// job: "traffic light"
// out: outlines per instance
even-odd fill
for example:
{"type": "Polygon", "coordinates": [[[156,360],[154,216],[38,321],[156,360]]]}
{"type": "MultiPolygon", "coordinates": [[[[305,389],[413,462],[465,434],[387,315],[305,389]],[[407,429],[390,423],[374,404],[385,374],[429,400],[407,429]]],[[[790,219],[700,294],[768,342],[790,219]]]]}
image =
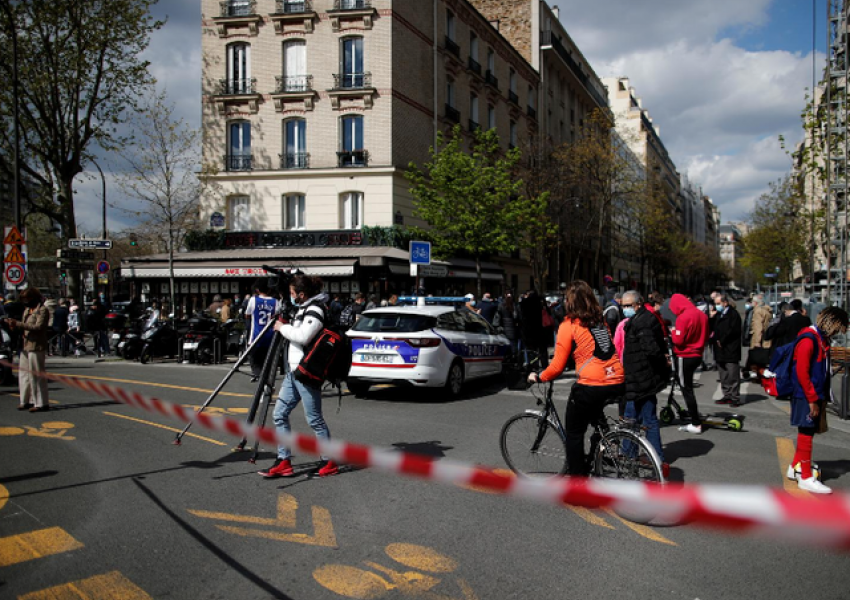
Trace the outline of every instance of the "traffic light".
{"type": "Polygon", "coordinates": [[[60,283],[64,284],[66,282],[67,278],[67,273],[64,269],[59,272],[60,283]]]}
{"type": "Polygon", "coordinates": [[[136,234],[130,234],[129,236],[130,246],[137,246],[137,238],[136,234]]]}

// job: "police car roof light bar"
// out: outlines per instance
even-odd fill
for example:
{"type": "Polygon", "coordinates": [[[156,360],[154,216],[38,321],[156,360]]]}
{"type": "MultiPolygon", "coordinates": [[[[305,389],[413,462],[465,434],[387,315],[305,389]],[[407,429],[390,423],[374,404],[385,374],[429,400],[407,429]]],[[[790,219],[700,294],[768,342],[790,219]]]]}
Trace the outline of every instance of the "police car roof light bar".
{"type": "Polygon", "coordinates": [[[447,305],[466,304],[468,298],[464,297],[435,297],[429,296],[425,297],[407,296],[402,296],[398,298],[398,304],[409,304],[416,305],[419,301],[424,299],[426,304],[439,305],[447,305]]]}

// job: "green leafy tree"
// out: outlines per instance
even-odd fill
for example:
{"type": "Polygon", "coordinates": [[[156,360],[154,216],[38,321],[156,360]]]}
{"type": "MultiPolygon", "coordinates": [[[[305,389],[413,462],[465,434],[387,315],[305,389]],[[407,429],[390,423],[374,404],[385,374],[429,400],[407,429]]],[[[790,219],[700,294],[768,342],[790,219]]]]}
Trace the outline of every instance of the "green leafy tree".
{"type": "Polygon", "coordinates": [[[63,243],[77,234],[74,206],[74,180],[84,169],[94,144],[108,151],[121,148],[127,140],[120,130],[128,108],[133,109],[141,93],[152,81],[147,62],[139,57],[149,44],[150,34],[163,24],[150,16],[149,8],[157,0],[65,0],[57,2],[0,0],[0,75],[5,83],[0,89],[0,172],[11,180],[13,166],[13,48],[17,48],[21,166],[23,176],[35,183],[31,189],[43,191],[27,199],[32,209],[46,215],[61,226],[63,243]]]}
{"type": "Polygon", "coordinates": [[[757,201],[749,219],[752,227],[743,240],[744,253],[741,264],[751,269],[760,279],[762,283],[771,283],[761,274],[774,272],[775,268],[779,267],[778,280],[792,282],[795,263],[807,264],[808,260],[810,213],[806,210],[805,201],[797,181],[788,175],[785,178],[770,184],[770,191],[762,195],[757,201]]]}
{"type": "Polygon", "coordinates": [[[138,201],[135,210],[121,209],[142,220],[142,230],[169,254],[170,306],[175,307],[174,254],[183,244],[187,232],[197,220],[200,186],[196,173],[200,163],[199,132],[174,115],[174,105],[168,102],[164,92],[147,99],[130,121],[134,130],[134,143],[122,153],[129,170],[119,178],[119,185],[129,197],[138,201]]]}
{"type": "Polygon", "coordinates": [[[481,295],[481,261],[486,255],[511,252],[517,249],[519,239],[531,240],[533,236],[522,229],[530,224],[535,210],[540,210],[545,202],[538,197],[530,202],[521,195],[522,181],[512,176],[521,155],[517,148],[502,153],[497,134],[494,130],[476,132],[470,152],[464,151],[461,131],[459,125],[448,138],[441,134],[438,138],[437,147],[431,149],[431,159],[422,169],[412,163],[407,174],[416,203],[416,214],[431,226],[430,236],[436,256],[446,257],[461,253],[467,254],[475,259],[478,295],[481,295]]]}

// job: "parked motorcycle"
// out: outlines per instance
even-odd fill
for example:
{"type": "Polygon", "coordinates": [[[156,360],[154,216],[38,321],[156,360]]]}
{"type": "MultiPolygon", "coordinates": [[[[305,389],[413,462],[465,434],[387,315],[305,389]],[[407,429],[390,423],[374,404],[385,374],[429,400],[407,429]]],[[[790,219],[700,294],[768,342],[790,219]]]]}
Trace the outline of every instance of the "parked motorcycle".
{"type": "Polygon", "coordinates": [[[145,325],[149,316],[142,316],[132,321],[130,325],[125,328],[125,332],[117,347],[118,353],[126,360],[136,360],[140,355],[145,343],[142,337],[145,325]]]}
{"type": "Polygon", "coordinates": [[[183,338],[183,363],[206,364],[220,362],[223,351],[223,331],[219,326],[219,320],[206,313],[198,313],[188,320],[188,329],[183,338]]]}
{"type": "Polygon", "coordinates": [[[141,337],[144,343],[139,355],[139,359],[142,364],[147,364],[152,358],[167,356],[174,359],[178,351],[178,336],[176,332],[167,321],[158,321],[151,327],[144,332],[141,337]]]}
{"type": "Polygon", "coordinates": [[[107,313],[104,319],[104,324],[109,337],[109,345],[111,354],[116,355],[120,354],[119,346],[126,332],[126,326],[128,319],[128,315],[117,309],[107,313]]]}

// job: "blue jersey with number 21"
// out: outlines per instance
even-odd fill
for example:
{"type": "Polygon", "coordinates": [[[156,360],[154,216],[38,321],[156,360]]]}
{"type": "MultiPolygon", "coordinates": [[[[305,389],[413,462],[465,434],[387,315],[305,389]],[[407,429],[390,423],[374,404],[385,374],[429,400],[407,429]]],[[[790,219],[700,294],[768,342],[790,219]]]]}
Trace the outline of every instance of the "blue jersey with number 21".
{"type": "MultiPolygon", "coordinates": [[[[251,342],[257,337],[269,321],[273,318],[276,311],[277,303],[276,299],[257,296],[253,298],[254,304],[252,315],[252,319],[251,342]]],[[[271,327],[257,344],[259,346],[267,346],[271,344],[275,332],[271,327]]]]}

